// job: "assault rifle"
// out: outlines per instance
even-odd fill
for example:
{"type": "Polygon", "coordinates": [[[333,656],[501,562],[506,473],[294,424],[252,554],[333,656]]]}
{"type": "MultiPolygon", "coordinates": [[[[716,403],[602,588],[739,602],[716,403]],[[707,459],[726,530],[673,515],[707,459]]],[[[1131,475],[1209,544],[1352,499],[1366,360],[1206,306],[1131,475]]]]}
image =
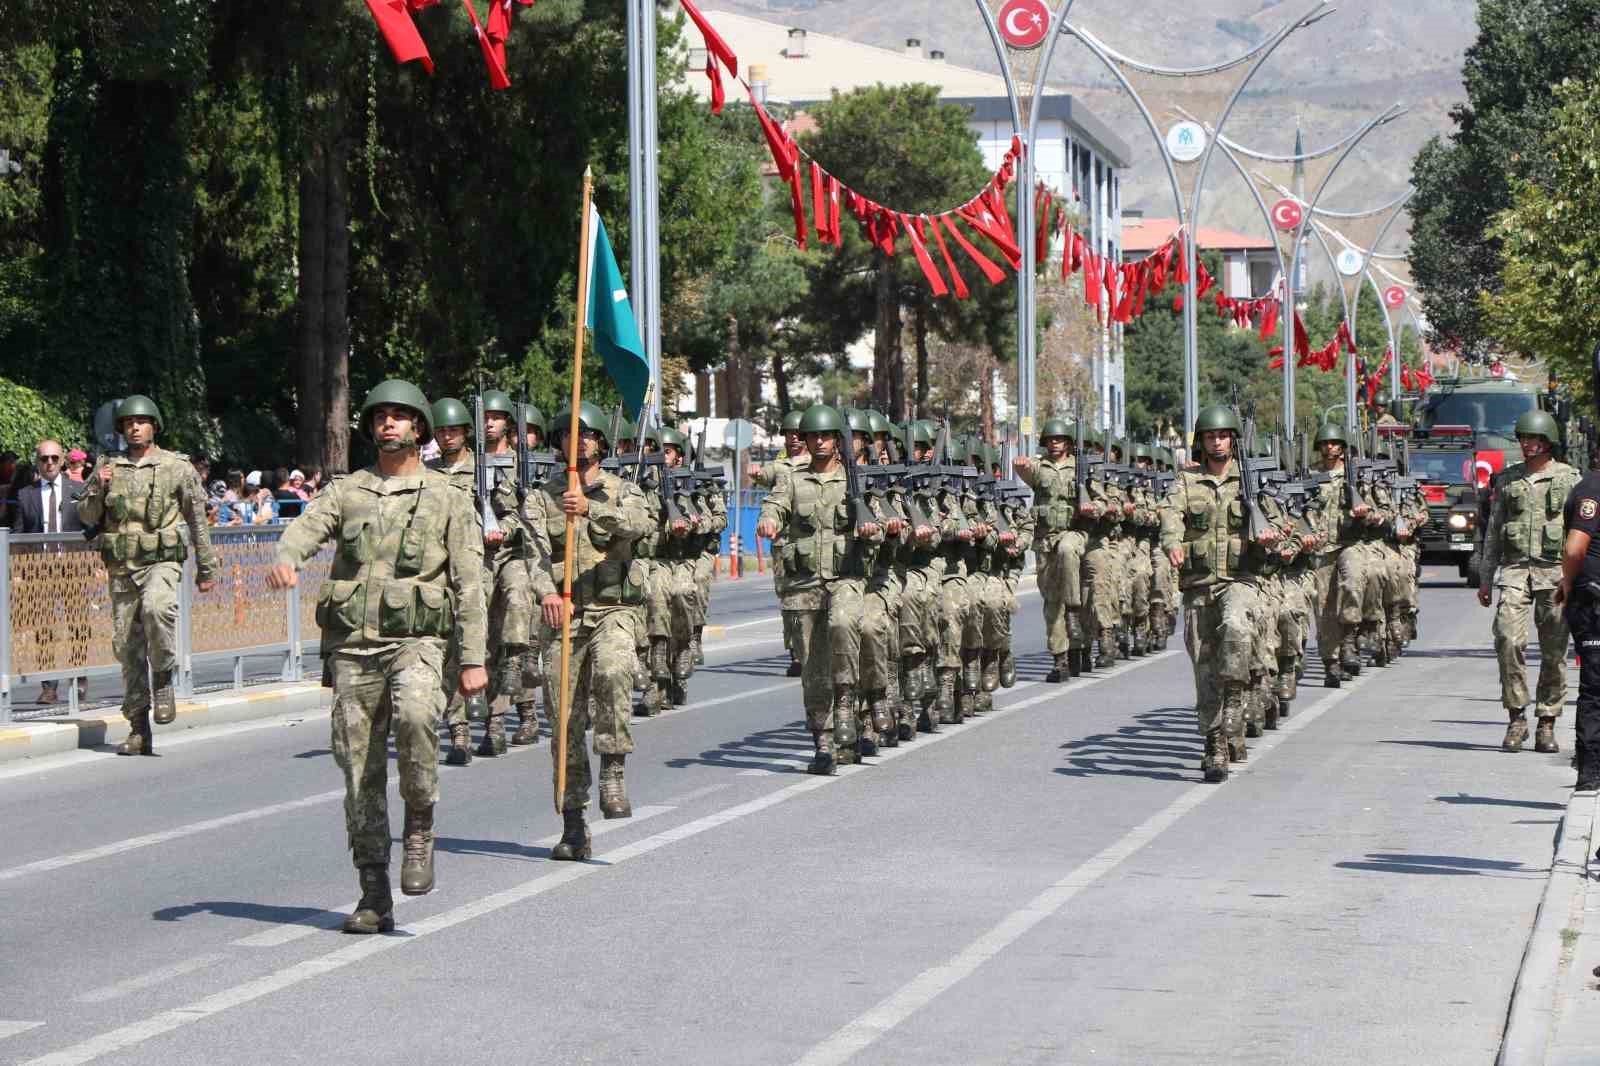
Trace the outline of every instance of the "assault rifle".
{"type": "Polygon", "coordinates": [[[1269,528],[1270,523],[1260,508],[1260,498],[1263,493],[1263,475],[1278,467],[1276,459],[1264,460],[1256,458],[1253,454],[1256,438],[1256,426],[1253,418],[1247,418],[1242,453],[1238,458],[1241,472],[1243,503],[1246,513],[1246,541],[1255,541],[1269,528]]]}
{"type": "Polygon", "coordinates": [[[493,511],[492,498],[495,485],[486,448],[486,433],[482,381],[481,374],[478,382],[479,388],[474,399],[474,430],[475,492],[482,532],[485,537],[498,528],[498,521],[493,511]]]}

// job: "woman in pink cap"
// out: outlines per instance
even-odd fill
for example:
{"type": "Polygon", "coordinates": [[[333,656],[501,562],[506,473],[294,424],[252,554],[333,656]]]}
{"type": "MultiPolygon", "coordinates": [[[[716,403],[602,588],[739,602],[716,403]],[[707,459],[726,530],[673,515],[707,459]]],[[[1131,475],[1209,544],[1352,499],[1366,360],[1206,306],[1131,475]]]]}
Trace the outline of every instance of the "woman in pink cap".
{"type": "Polygon", "coordinates": [[[82,449],[74,448],[68,452],[66,464],[66,473],[68,478],[75,482],[83,482],[85,478],[87,459],[87,455],[82,449]]]}

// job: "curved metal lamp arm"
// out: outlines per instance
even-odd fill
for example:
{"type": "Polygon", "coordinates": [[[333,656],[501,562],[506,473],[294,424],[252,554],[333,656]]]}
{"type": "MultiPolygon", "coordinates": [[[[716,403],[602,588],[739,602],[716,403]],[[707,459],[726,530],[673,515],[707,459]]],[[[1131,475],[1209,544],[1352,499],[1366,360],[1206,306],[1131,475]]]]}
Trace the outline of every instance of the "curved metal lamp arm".
{"type": "MultiPolygon", "coordinates": [[[[1140,60],[1120,53],[1106,46],[1086,30],[1076,29],[1073,35],[1094,39],[1101,49],[1115,61],[1132,69],[1153,75],[1172,77],[1194,77],[1223,72],[1270,53],[1276,42],[1276,38],[1268,38],[1240,56],[1218,64],[1193,68],[1168,67],[1140,60]]],[[[1297,29],[1308,26],[1333,13],[1332,0],[1321,0],[1314,9],[1279,32],[1278,39],[1297,29]]]]}
{"type": "MultiPolygon", "coordinates": [[[[1263,152],[1249,147],[1229,138],[1219,138],[1226,147],[1239,155],[1262,162],[1285,163],[1290,164],[1308,162],[1331,154],[1343,148],[1356,136],[1359,131],[1354,131],[1344,138],[1323,148],[1297,155],[1280,155],[1263,152]]],[[[1209,133],[1215,136],[1215,132],[1209,123],[1197,118],[1181,106],[1173,108],[1182,116],[1203,125],[1209,133]]]]}

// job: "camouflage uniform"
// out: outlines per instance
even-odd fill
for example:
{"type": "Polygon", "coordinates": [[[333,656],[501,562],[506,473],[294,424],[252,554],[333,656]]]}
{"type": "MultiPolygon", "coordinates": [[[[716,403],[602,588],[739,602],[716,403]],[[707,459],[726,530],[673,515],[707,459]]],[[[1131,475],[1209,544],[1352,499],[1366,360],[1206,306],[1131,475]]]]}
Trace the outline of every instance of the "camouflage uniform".
{"type": "MultiPolygon", "coordinates": [[[[892,696],[897,692],[900,655],[900,624],[902,583],[896,567],[901,551],[910,537],[910,531],[903,529],[897,537],[887,537],[875,553],[872,571],[867,583],[864,604],[861,672],[862,712],[859,716],[859,736],[876,744],[898,744],[900,709],[892,696]]],[[[869,496],[868,502],[876,522],[885,525],[891,520],[905,521],[905,513],[900,503],[886,494],[869,496]]]]}
{"type": "Polygon", "coordinates": [[[921,512],[913,524],[924,518],[934,533],[930,543],[921,543],[909,537],[900,554],[901,597],[900,601],[901,707],[902,720],[925,732],[934,730],[938,724],[934,707],[938,686],[934,672],[942,625],[942,599],[941,592],[944,558],[940,551],[945,523],[936,492],[924,491],[915,495],[905,494],[902,504],[907,510],[921,512]]]}
{"type": "Polygon", "coordinates": [[[1200,471],[1180,471],[1161,515],[1161,550],[1168,553],[1181,546],[1185,553],[1179,576],[1184,599],[1186,645],[1193,665],[1196,687],[1196,706],[1200,731],[1207,739],[1207,770],[1226,767],[1228,741],[1242,729],[1247,689],[1251,679],[1261,607],[1255,576],[1245,556],[1245,522],[1238,462],[1231,460],[1219,476],[1200,471]]]}
{"type": "Polygon", "coordinates": [[[969,594],[971,598],[970,643],[963,641],[964,690],[970,697],[970,709],[978,714],[992,710],[992,694],[998,686],[998,666],[1001,654],[1008,644],[1010,635],[1009,592],[1000,574],[1002,561],[999,557],[1007,547],[1000,542],[1002,513],[998,504],[992,499],[975,500],[978,519],[989,530],[981,541],[974,541],[967,552],[969,594]]]}
{"type": "Polygon", "coordinates": [[[194,551],[197,582],[214,581],[219,564],[210,539],[205,510],[205,492],[187,456],[151,445],[138,461],[123,453],[102,458],[88,477],[77,507],[83,526],[99,528],[97,543],[108,573],[113,625],[113,652],[121,667],[124,691],[122,714],[144,741],[143,754],[152,752],[149,724],[154,677],[154,711],[157,724],[168,724],[176,712],[172,675],[177,667],[178,600],[183,561],[194,551]],[[108,488],[100,485],[100,470],[110,465],[113,477],[108,488]]]}
{"type": "MultiPolygon", "coordinates": [[[[448,643],[442,679],[446,700],[444,721],[453,734],[468,725],[468,708],[466,699],[459,691],[460,657],[460,632],[459,625],[448,643]]],[[[427,468],[443,475],[471,501],[475,493],[475,463],[472,451],[465,450],[454,464],[447,464],[442,456],[426,463],[427,468]]],[[[486,573],[484,580],[484,588],[490,579],[486,573]]]]}
{"type": "Polygon", "coordinates": [[[1576,469],[1552,459],[1537,473],[1522,462],[1507,468],[1498,480],[1485,542],[1482,582],[1501,591],[1493,627],[1504,706],[1517,724],[1530,699],[1526,678],[1525,648],[1532,628],[1536,631],[1541,657],[1537,686],[1537,715],[1543,725],[1561,716],[1566,692],[1565,656],[1568,648],[1568,630],[1562,612],[1554,603],[1554,590],[1561,577],[1561,561],[1565,539],[1563,511],[1568,494],[1582,477],[1576,469]]]}
{"type": "MultiPolygon", "coordinates": [[[[757,486],[775,491],[779,484],[796,470],[809,465],[809,457],[803,454],[794,458],[781,457],[763,466],[761,477],[754,480],[757,486]]],[[[798,623],[798,612],[781,611],[784,644],[794,664],[798,665],[799,658],[795,651],[794,633],[798,623]]],[[[782,554],[776,541],[771,544],[772,556],[770,562],[773,576],[774,590],[781,602],[784,594],[785,584],[785,572],[782,554]]],[[[791,676],[796,672],[791,668],[791,676]]]]}
{"type": "Polygon", "coordinates": [[[518,487],[512,470],[498,467],[491,505],[504,537],[497,549],[485,549],[485,593],[488,599],[489,625],[490,686],[484,697],[488,704],[488,725],[479,755],[495,755],[504,751],[504,705],[495,705],[502,696],[517,707],[522,728],[537,737],[536,695],[539,685],[539,648],[540,630],[533,591],[533,574],[538,564],[531,531],[525,527],[519,513],[518,487]]]}
{"type": "Polygon", "coordinates": [[[1114,665],[1117,659],[1117,632],[1122,620],[1122,589],[1125,578],[1125,565],[1120,542],[1125,494],[1120,487],[1101,481],[1090,479],[1085,485],[1089,503],[1097,510],[1096,516],[1079,518],[1088,535],[1084,564],[1084,581],[1088,589],[1084,613],[1085,644],[1098,639],[1100,652],[1094,666],[1100,669],[1114,665]]]}
{"type": "Polygon", "coordinates": [[[1136,512],[1127,522],[1126,548],[1128,555],[1126,574],[1128,591],[1124,604],[1123,625],[1133,655],[1144,655],[1154,644],[1154,635],[1150,627],[1152,588],[1154,570],[1151,557],[1154,537],[1159,533],[1159,519],[1153,494],[1149,488],[1139,485],[1129,491],[1136,512]]]}
{"type": "Polygon", "coordinates": [[[1081,576],[1088,535],[1077,523],[1075,469],[1073,457],[1068,456],[1059,461],[1043,457],[1017,470],[1017,477],[1034,492],[1034,541],[1038,567],[1038,585],[1043,603],[1047,648],[1056,661],[1057,678],[1064,681],[1068,676],[1064,659],[1072,647],[1070,620],[1083,605],[1081,576]]]}
{"type": "Polygon", "coordinates": [[[1353,645],[1354,637],[1361,624],[1363,596],[1367,584],[1368,554],[1365,547],[1365,520],[1353,516],[1346,504],[1345,483],[1348,467],[1342,463],[1335,469],[1319,463],[1316,469],[1331,478],[1321,487],[1321,532],[1326,538],[1316,560],[1318,649],[1329,684],[1337,686],[1347,666],[1360,669],[1353,645]]]}
{"type": "MultiPolygon", "coordinates": [[[[650,515],[640,487],[610,472],[602,470],[595,482],[583,486],[589,513],[575,517],[569,678],[565,792],[560,799],[563,812],[582,811],[587,805],[591,788],[591,766],[584,733],[592,729],[594,753],[604,756],[625,756],[635,749],[629,726],[640,613],[644,598],[645,566],[634,558],[634,543],[651,532],[650,515]]],[[[561,507],[569,476],[559,471],[526,497],[522,511],[533,537],[536,558],[547,560],[548,567],[537,567],[531,576],[535,602],[562,593],[567,550],[567,517],[561,507]]],[[[561,642],[558,631],[546,629],[545,690],[553,708],[559,707],[561,642]]],[[[561,755],[552,743],[552,774],[561,755]]]]}
{"type": "Polygon", "coordinates": [[[794,635],[803,670],[802,683],[807,724],[821,753],[830,753],[835,761],[848,763],[856,759],[856,703],[859,693],[861,648],[865,606],[866,578],[873,565],[874,548],[882,536],[863,542],[849,526],[846,473],[837,459],[825,474],[809,464],[779,482],[763,503],[759,520],[778,526],[786,583],[781,609],[796,614],[794,635]]]}
{"type": "Polygon", "coordinates": [[[325,654],[330,656],[334,685],[331,747],[345,778],[347,835],[355,866],[387,866],[391,841],[386,802],[387,738],[392,729],[398,756],[399,791],[409,810],[432,807],[438,796],[438,719],[445,706],[443,687],[447,642],[456,634],[461,666],[484,665],[487,623],[482,587],[482,534],[472,506],[447,475],[428,470],[409,476],[384,477],[375,466],[335,480],[288,526],[279,542],[277,562],[299,569],[329,541],[338,543],[328,581],[323,584],[316,610],[325,654]]]}

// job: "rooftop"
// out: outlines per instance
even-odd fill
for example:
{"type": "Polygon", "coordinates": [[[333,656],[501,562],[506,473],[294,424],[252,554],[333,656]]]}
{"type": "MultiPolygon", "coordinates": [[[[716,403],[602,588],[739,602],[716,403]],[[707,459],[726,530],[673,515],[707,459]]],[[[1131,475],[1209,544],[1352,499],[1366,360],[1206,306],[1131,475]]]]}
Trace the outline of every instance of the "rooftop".
{"type": "MultiPolygon", "coordinates": [[[[1128,218],[1123,220],[1122,247],[1125,253],[1137,254],[1154,252],[1165,244],[1179,228],[1179,220],[1171,218],[1128,218]]],[[[1271,239],[1243,235],[1223,228],[1200,226],[1196,234],[1196,245],[1203,250],[1240,251],[1271,251],[1276,247],[1271,239]]]]}

